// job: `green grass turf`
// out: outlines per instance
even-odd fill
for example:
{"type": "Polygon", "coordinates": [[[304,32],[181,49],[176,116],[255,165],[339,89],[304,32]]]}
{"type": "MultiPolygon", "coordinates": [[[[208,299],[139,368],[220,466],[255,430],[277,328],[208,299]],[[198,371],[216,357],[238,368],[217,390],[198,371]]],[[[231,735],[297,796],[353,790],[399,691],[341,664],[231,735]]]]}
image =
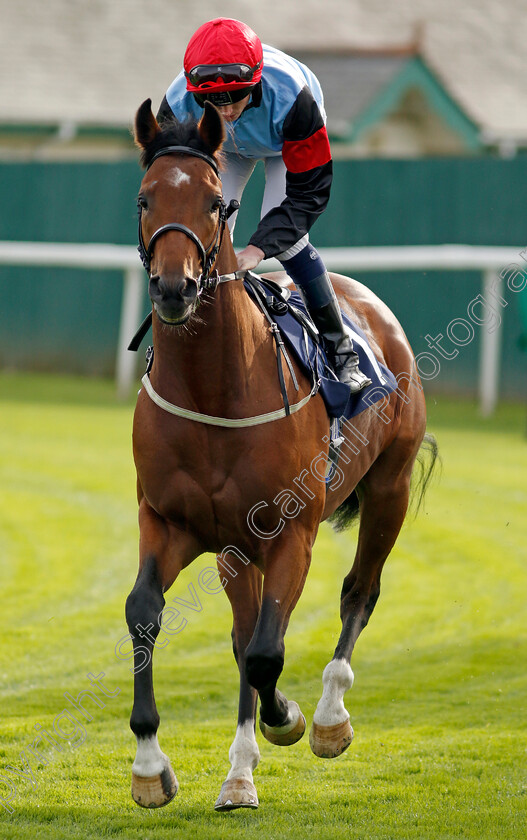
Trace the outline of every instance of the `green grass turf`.
{"type": "MultiPolygon", "coordinates": [[[[128,727],[132,682],[129,663],[115,658],[114,645],[125,633],[124,602],[137,570],[136,502],[130,439],[132,404],[116,404],[112,383],[41,376],[0,374],[0,575],[2,644],[0,648],[0,796],[9,796],[8,778],[17,786],[10,813],[0,806],[0,838],[126,838],[132,840],[235,838],[444,838],[520,838],[526,834],[526,741],[527,447],[524,407],[504,405],[491,420],[481,420],[473,404],[430,399],[429,428],[438,438],[443,461],[442,477],[430,487],[424,511],[406,524],[383,573],[383,591],[371,621],[360,638],[352,662],[357,682],[346,698],[356,735],[348,752],[331,762],[313,757],[306,737],[292,748],[272,747],[257,732],[262,758],[255,775],[261,809],[218,814],[212,808],[228,767],[228,749],[236,729],[237,675],[230,644],[230,611],[226,596],[206,594],[197,587],[198,573],[212,558],[199,558],[180,578],[166,597],[187,597],[192,582],[200,593],[201,611],[183,610],[189,621],[183,632],[155,655],[155,679],[162,747],[170,756],[181,786],[175,802],[156,812],[138,809],[128,794],[135,742],[128,727]],[[64,744],[60,755],[49,746],[40,762],[27,751],[39,724],[50,732],[65,707],[85,724],[76,745],[64,744]],[[90,688],[86,674],[105,672],[105,686],[120,693],[104,699],[104,709],[85,701],[93,720],[87,721],[64,698],[90,688]],[[25,753],[35,782],[7,770],[7,765],[21,769],[25,753]]],[[[338,599],[341,581],[352,561],[356,531],[337,535],[324,525],[317,541],[310,575],[286,636],[286,665],[279,687],[301,704],[309,725],[321,690],[321,671],[331,656],[339,630],[338,599]]]]}

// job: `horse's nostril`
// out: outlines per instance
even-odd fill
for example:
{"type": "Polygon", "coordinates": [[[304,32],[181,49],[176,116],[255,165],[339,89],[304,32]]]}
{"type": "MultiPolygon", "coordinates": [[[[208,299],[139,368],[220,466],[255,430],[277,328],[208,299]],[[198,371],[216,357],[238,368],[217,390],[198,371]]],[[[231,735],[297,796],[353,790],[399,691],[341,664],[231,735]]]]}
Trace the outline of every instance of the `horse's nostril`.
{"type": "Polygon", "coordinates": [[[158,299],[162,297],[162,290],[160,286],[160,275],[151,275],[149,282],[149,294],[152,299],[158,299]]]}
{"type": "Polygon", "coordinates": [[[164,303],[171,304],[184,303],[188,305],[194,301],[197,295],[198,287],[197,281],[192,277],[184,277],[176,278],[155,274],[157,275],[151,275],[149,283],[149,295],[152,301],[159,304],[164,303]]]}
{"type": "Polygon", "coordinates": [[[186,277],[184,281],[183,287],[181,291],[182,296],[187,299],[195,297],[197,293],[198,289],[198,283],[195,278],[191,277],[186,277]]]}

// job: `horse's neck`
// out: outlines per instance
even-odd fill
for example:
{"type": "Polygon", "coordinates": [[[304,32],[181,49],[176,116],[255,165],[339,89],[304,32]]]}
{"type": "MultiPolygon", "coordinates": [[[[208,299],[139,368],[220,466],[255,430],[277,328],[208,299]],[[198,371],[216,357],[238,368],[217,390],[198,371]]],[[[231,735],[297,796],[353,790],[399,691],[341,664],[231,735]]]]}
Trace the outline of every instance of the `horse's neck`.
{"type": "MultiPolygon", "coordinates": [[[[166,398],[181,401],[186,406],[191,402],[205,413],[223,413],[232,402],[242,404],[258,395],[258,386],[265,367],[272,363],[272,340],[263,318],[252,302],[243,286],[243,281],[233,280],[218,286],[214,294],[205,292],[203,301],[187,325],[175,330],[161,325],[154,316],[155,365],[152,376],[166,398]]],[[[218,260],[218,273],[229,273],[237,269],[231,260],[218,260]]]]}

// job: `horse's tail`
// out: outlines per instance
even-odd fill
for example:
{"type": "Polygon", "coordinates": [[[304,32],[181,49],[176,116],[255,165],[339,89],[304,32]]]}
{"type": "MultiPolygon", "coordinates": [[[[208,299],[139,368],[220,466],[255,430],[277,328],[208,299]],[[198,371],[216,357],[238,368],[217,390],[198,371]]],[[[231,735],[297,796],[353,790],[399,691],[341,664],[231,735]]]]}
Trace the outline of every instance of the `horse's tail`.
{"type": "Polygon", "coordinates": [[[355,489],[334,512],[327,520],[336,532],[340,532],[353,526],[359,517],[359,498],[355,489]]]}
{"type": "MultiPolygon", "coordinates": [[[[413,469],[411,487],[409,508],[416,517],[423,502],[427,490],[435,470],[441,463],[437,441],[432,434],[426,433],[421,444],[413,469]]],[[[340,532],[352,526],[359,517],[360,510],[359,501],[359,496],[356,488],[328,519],[335,531],[340,532]]]]}
{"type": "Polygon", "coordinates": [[[414,516],[417,516],[423,502],[431,480],[437,467],[441,467],[441,459],[439,455],[439,450],[437,442],[434,436],[430,433],[426,433],[421,444],[413,469],[412,476],[410,498],[410,508],[414,516]]]}

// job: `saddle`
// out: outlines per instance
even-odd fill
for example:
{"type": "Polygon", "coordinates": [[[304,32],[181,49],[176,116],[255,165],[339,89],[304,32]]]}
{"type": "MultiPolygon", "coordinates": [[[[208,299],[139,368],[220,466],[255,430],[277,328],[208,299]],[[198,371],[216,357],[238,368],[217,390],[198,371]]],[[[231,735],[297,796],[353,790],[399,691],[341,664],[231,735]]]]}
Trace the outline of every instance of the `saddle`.
{"type": "Polygon", "coordinates": [[[271,324],[275,324],[283,343],[290,351],[305,373],[318,388],[323,399],[330,419],[351,419],[397,388],[397,382],[391,372],[375,358],[364,332],[343,313],[343,320],[359,356],[359,364],[362,371],[372,380],[372,384],[355,394],[351,394],[348,386],[340,382],[332,368],[319,333],[308,312],[300,295],[266,278],[247,272],[243,282],[248,293],[263,312],[271,324]]]}

